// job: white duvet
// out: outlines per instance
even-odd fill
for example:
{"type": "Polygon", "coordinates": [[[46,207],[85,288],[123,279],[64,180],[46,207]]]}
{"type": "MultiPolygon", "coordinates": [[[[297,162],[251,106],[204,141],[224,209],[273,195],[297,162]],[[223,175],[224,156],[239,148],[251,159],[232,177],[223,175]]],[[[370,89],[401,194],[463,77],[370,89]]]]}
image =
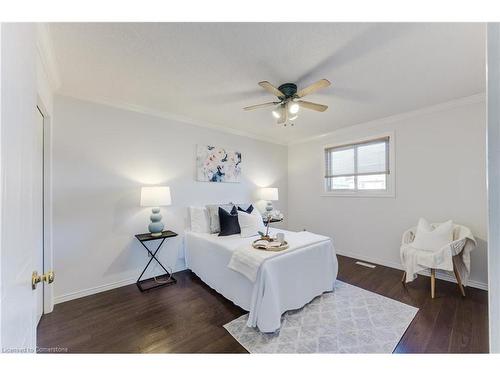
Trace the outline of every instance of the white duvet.
{"type": "Polygon", "coordinates": [[[251,245],[251,241],[249,241],[235,250],[228,265],[229,268],[246,276],[250,281],[255,282],[260,268],[265,261],[273,257],[283,256],[285,253],[301,249],[307,246],[308,247],[317,243],[328,242],[332,241],[327,237],[304,231],[299,232],[289,232],[286,239],[289,245],[288,249],[279,252],[269,251],[257,250],[251,245]]]}
{"type": "Polygon", "coordinates": [[[279,230],[284,233],[292,251],[288,251],[259,260],[255,276],[250,278],[236,266],[236,270],[228,267],[235,252],[249,246],[257,237],[243,238],[238,235],[219,237],[213,234],[186,232],[185,254],[187,267],[195,273],[207,284],[237,305],[249,312],[248,326],[257,327],[263,332],[274,332],[280,328],[281,316],[285,311],[301,308],[315,297],[332,289],[337,275],[338,265],[331,238],[304,233],[279,230]]]}

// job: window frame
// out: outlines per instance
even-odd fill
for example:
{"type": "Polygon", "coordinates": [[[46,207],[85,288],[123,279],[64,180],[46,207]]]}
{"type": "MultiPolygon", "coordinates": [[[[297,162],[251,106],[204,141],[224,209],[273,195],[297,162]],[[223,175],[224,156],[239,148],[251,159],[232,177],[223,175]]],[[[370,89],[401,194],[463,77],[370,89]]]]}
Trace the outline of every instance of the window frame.
{"type": "MultiPolygon", "coordinates": [[[[322,148],[322,161],[323,165],[322,170],[322,189],[323,193],[322,196],[345,197],[395,197],[395,161],[394,132],[383,132],[366,137],[362,137],[351,139],[347,139],[331,144],[324,145],[322,148]],[[379,140],[384,138],[388,138],[388,154],[385,156],[388,157],[388,164],[389,174],[386,175],[386,189],[382,190],[370,190],[346,189],[330,190],[328,186],[328,179],[325,177],[329,171],[327,171],[326,154],[327,149],[346,146],[364,144],[379,140]]],[[[355,166],[355,170],[357,170],[357,153],[355,152],[354,158],[355,166]]]]}

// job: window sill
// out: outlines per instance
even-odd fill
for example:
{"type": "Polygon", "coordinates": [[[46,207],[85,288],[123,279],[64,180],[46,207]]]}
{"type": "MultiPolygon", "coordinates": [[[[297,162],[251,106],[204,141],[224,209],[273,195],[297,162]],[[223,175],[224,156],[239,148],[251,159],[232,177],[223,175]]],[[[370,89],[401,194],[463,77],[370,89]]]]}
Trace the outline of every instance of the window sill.
{"type": "Polygon", "coordinates": [[[395,193],[393,192],[365,192],[362,193],[358,192],[323,192],[323,194],[321,194],[321,197],[342,197],[365,198],[395,198],[395,193]]]}

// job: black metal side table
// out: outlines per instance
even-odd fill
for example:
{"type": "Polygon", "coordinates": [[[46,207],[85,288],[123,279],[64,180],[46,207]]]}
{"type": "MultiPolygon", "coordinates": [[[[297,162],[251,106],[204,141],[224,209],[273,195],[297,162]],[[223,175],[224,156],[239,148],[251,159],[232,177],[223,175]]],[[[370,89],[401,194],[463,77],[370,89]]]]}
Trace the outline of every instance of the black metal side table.
{"type": "Polygon", "coordinates": [[[156,256],[166,239],[169,238],[176,237],[178,234],[169,230],[161,232],[163,233],[158,236],[154,236],[149,233],[140,234],[134,235],[138,240],[147,251],[151,257],[147,264],[140,275],[136,282],[137,286],[141,292],[147,291],[156,288],[171,285],[177,282],[175,278],[171,274],[161,263],[156,256]],[[141,278],[151,263],[153,259],[162,267],[165,272],[166,273],[158,276],[143,280],[141,278]],[[157,240],[161,239],[161,241],[156,249],[154,253],[147,247],[145,243],[149,241],[157,240]],[[142,286],[149,283],[149,284],[153,283],[153,286],[142,286]],[[165,278],[165,281],[157,281],[161,278],[165,278]]]}

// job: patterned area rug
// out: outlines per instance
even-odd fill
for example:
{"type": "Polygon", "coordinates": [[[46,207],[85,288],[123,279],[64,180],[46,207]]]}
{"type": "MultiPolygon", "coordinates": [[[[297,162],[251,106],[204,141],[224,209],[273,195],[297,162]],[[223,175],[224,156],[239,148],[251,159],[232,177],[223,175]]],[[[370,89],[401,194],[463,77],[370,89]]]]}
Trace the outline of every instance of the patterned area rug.
{"type": "Polygon", "coordinates": [[[283,314],[281,328],[277,333],[267,334],[246,326],[248,314],[240,317],[223,326],[237,341],[251,353],[392,353],[419,309],[369,291],[362,289],[337,280],[333,292],[323,294],[312,301],[301,309],[287,312],[283,314]]]}

